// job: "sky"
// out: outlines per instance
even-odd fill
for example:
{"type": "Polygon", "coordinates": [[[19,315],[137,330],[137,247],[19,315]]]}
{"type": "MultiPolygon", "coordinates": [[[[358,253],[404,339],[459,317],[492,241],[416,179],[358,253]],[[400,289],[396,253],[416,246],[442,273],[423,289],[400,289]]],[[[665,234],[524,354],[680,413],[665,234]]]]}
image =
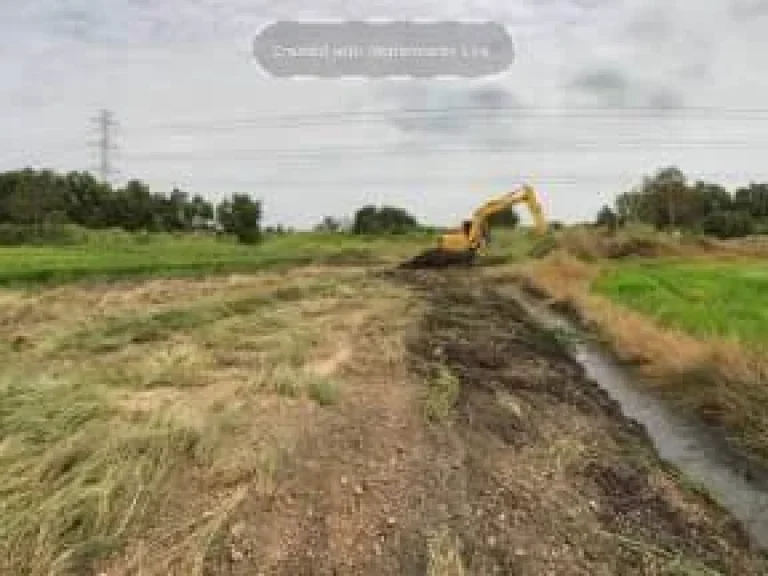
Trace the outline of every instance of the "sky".
{"type": "Polygon", "coordinates": [[[731,187],[768,180],[768,76],[766,72],[768,0],[340,0],[320,3],[310,0],[0,0],[0,171],[27,167],[97,171],[99,164],[95,118],[103,108],[114,113],[113,183],[139,177],[158,192],[177,188],[215,200],[232,192],[247,192],[263,201],[266,221],[305,229],[327,215],[345,217],[366,203],[399,205],[432,224],[446,225],[463,220],[482,200],[529,182],[538,190],[550,218],[569,222],[593,218],[599,207],[665,165],[677,165],[692,179],[712,180],[731,187]],[[264,27],[278,20],[309,21],[390,20],[493,21],[503,25],[515,45],[515,62],[503,73],[480,78],[272,78],[251,54],[254,39],[264,27]]]}

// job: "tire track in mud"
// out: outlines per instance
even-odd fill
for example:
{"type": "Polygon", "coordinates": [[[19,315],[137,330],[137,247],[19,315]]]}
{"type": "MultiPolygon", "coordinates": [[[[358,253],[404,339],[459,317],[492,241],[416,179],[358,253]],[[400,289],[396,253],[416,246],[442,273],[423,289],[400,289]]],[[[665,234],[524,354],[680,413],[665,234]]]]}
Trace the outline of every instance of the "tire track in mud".
{"type": "Polygon", "coordinates": [[[407,366],[384,368],[378,374],[352,360],[358,384],[346,401],[314,422],[278,479],[275,493],[246,501],[226,532],[222,552],[234,544],[248,554],[234,562],[223,552],[209,562],[207,574],[351,575],[355,574],[450,575],[569,575],[768,574],[766,558],[750,549],[746,537],[736,523],[704,497],[684,488],[656,457],[642,429],[624,419],[618,406],[584,375],[582,368],[571,360],[555,336],[539,329],[516,302],[497,292],[489,281],[467,273],[406,271],[393,274],[389,279],[406,283],[424,298],[428,309],[407,336],[407,366]],[[461,384],[452,417],[444,424],[427,424],[420,410],[428,384],[439,368],[451,370],[461,384]],[[440,567],[440,554],[433,545],[437,534],[447,534],[448,552],[461,558],[461,566],[440,567]]]}

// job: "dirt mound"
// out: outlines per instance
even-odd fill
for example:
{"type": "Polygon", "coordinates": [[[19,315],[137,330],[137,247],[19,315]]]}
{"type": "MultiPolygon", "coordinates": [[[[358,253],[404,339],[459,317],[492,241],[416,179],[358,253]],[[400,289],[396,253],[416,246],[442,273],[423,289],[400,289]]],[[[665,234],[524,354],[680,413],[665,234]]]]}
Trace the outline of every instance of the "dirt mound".
{"type": "Polygon", "coordinates": [[[439,268],[463,266],[468,266],[472,264],[474,260],[474,253],[470,252],[453,252],[437,249],[433,249],[424,252],[402,263],[399,268],[405,270],[409,270],[439,268]]]}

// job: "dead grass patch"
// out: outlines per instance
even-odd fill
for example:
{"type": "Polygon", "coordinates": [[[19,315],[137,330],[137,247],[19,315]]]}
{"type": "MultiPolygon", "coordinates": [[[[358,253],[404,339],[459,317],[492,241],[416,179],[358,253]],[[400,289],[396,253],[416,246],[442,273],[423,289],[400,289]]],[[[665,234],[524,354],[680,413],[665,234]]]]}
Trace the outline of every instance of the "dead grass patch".
{"type": "Polygon", "coordinates": [[[427,553],[428,561],[427,576],[464,576],[466,573],[461,556],[459,539],[446,528],[441,528],[433,533],[428,539],[427,544],[427,553]]]}
{"type": "MultiPolygon", "coordinates": [[[[76,287],[70,286],[8,296],[0,331],[27,333],[34,344],[11,352],[16,370],[0,372],[0,497],[4,511],[0,520],[0,573],[50,576],[104,571],[109,574],[199,574],[222,526],[244,498],[274,490],[275,476],[301,436],[317,419],[320,406],[343,401],[346,380],[358,365],[354,343],[377,336],[368,319],[400,317],[407,304],[400,291],[357,270],[317,268],[279,275],[192,280],[182,279],[76,287]]],[[[388,358],[389,339],[381,348],[382,357],[388,358]]]]}
{"type": "Polygon", "coordinates": [[[578,260],[561,253],[556,253],[525,268],[523,275],[534,289],[549,296],[552,304],[577,316],[577,320],[595,329],[612,347],[621,360],[637,366],[645,376],[644,380],[685,412],[694,413],[712,425],[723,428],[734,441],[764,461],[768,461],[768,383],[768,358],[734,341],[716,338],[702,339],[691,336],[679,330],[661,326],[652,319],[614,303],[609,299],[591,292],[590,287],[599,272],[599,265],[578,260]]]}
{"type": "Polygon", "coordinates": [[[591,228],[584,226],[569,227],[549,237],[533,249],[532,256],[539,258],[560,251],[582,260],[591,261],[602,259],[618,259],[634,257],[652,258],[709,255],[716,253],[722,255],[743,253],[735,244],[728,244],[709,237],[686,234],[677,236],[645,226],[636,225],[612,231],[607,229],[591,228]]]}

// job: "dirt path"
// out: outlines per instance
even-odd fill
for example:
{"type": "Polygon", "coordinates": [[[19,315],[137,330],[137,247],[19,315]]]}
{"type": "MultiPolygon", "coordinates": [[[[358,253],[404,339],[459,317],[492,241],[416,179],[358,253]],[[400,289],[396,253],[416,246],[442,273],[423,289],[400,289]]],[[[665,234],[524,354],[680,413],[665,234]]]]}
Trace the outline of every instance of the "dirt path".
{"type": "Polygon", "coordinates": [[[642,432],[625,421],[617,408],[563,352],[557,340],[534,326],[518,305],[466,274],[425,274],[413,272],[397,277],[422,295],[426,304],[421,318],[411,322],[402,318],[408,339],[383,350],[378,338],[388,319],[371,321],[340,368],[354,384],[339,405],[322,416],[281,469],[272,494],[246,499],[232,516],[207,563],[207,574],[255,575],[260,574],[432,574],[437,575],[542,574],[767,574],[768,561],[750,548],[741,530],[708,500],[688,489],[658,462],[642,432]],[[445,421],[428,424],[423,415],[430,382],[448,370],[461,383],[452,414],[445,421]]]}

